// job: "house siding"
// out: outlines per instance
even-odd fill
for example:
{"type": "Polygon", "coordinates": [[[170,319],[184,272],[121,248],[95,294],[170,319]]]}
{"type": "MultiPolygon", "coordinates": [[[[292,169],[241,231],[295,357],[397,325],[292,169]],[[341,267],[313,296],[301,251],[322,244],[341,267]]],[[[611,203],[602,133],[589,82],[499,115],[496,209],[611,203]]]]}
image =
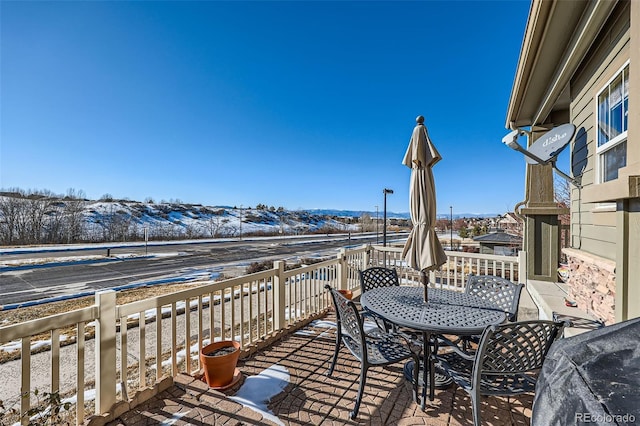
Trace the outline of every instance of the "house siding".
{"type": "Polygon", "coordinates": [[[571,94],[570,115],[571,121],[576,127],[576,137],[571,147],[571,171],[574,176],[580,176],[583,189],[573,188],[571,196],[571,249],[564,250],[570,270],[569,285],[569,295],[580,307],[607,324],[615,323],[616,313],[616,264],[618,253],[619,235],[617,211],[611,203],[585,202],[582,197],[584,189],[597,184],[598,177],[596,147],[597,124],[596,119],[596,96],[629,60],[631,41],[630,2],[624,1],[618,3],[570,82],[571,94]]]}
{"type": "MultiPolygon", "coordinates": [[[[630,6],[628,2],[621,2],[614,10],[587,55],[571,81],[571,122],[577,126],[576,135],[583,134],[583,138],[578,138],[572,143],[571,168],[574,175],[580,174],[584,188],[595,184],[597,175],[596,168],[596,95],[630,58],[630,6]]],[[[615,211],[601,211],[599,203],[584,203],[581,198],[581,190],[572,188],[571,223],[571,240],[572,246],[606,259],[615,260],[616,228],[615,211]]]]}

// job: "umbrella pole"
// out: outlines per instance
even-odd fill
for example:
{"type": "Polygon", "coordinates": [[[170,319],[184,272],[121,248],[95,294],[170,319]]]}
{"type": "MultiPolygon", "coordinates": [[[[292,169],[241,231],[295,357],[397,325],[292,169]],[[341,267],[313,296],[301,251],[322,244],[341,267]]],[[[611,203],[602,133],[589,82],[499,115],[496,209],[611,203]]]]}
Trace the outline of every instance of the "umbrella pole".
{"type": "Polygon", "coordinates": [[[424,303],[428,302],[428,289],[427,289],[429,282],[428,277],[426,272],[422,270],[420,273],[421,282],[422,282],[424,290],[424,303]]]}

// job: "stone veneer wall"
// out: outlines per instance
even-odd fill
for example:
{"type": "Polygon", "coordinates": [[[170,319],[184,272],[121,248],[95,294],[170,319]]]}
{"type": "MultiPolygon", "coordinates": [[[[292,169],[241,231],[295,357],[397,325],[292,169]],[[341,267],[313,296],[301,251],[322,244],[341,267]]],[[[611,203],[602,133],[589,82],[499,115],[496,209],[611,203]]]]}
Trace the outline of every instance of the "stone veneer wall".
{"type": "Polygon", "coordinates": [[[577,303],[579,308],[592,315],[608,325],[615,323],[615,293],[616,287],[615,262],[580,250],[567,248],[562,251],[567,257],[570,272],[567,282],[569,289],[569,298],[577,303]]]}

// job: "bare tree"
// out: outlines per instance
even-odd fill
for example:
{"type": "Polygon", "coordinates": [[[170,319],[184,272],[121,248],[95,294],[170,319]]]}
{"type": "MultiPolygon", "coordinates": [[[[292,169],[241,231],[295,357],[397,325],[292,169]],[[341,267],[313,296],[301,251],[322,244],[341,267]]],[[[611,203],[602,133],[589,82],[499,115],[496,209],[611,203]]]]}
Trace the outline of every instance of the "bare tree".
{"type": "Polygon", "coordinates": [[[458,231],[462,229],[467,227],[467,223],[465,219],[461,218],[457,219],[456,218],[453,222],[453,229],[454,231],[458,231]]]}
{"type": "Polygon", "coordinates": [[[448,230],[451,225],[451,223],[449,219],[439,218],[441,219],[437,219],[436,222],[435,227],[440,231],[448,230]]]}
{"type": "Polygon", "coordinates": [[[48,220],[48,216],[51,212],[51,209],[54,202],[54,195],[49,191],[29,191],[27,192],[21,191],[21,197],[16,200],[18,208],[17,213],[17,219],[15,223],[16,237],[16,242],[20,244],[36,244],[41,242],[44,238],[45,225],[48,220]]]}
{"type": "Polygon", "coordinates": [[[569,182],[565,179],[556,178],[554,181],[554,197],[558,207],[569,208],[571,203],[571,187],[569,182]]]}
{"type": "Polygon", "coordinates": [[[85,230],[84,210],[86,194],[81,190],[77,191],[71,187],[67,192],[65,199],[64,214],[66,222],[66,230],[65,234],[67,243],[77,242],[82,238],[85,230]]]}
{"type": "MultiPolygon", "coordinates": [[[[558,207],[570,209],[571,207],[571,187],[568,180],[561,178],[556,178],[554,181],[554,197],[558,207]]],[[[557,217],[561,226],[560,241],[561,247],[565,248],[570,246],[570,233],[569,229],[571,221],[571,215],[570,214],[562,214],[557,217]]]]}
{"type": "Polygon", "coordinates": [[[202,237],[204,233],[203,231],[203,227],[199,225],[195,224],[186,224],[184,228],[184,236],[189,239],[193,239],[197,238],[202,237]]]}
{"type": "Polygon", "coordinates": [[[209,218],[208,218],[206,222],[206,226],[208,233],[211,238],[215,238],[218,237],[224,225],[229,222],[229,218],[224,218],[225,211],[222,209],[218,209],[220,210],[213,211],[209,218]]]}
{"type": "Polygon", "coordinates": [[[66,231],[64,214],[63,210],[64,202],[54,200],[51,204],[49,208],[45,213],[45,218],[42,231],[42,238],[36,243],[59,243],[63,241],[66,231]]]}
{"type": "Polygon", "coordinates": [[[103,237],[105,241],[124,241],[129,233],[129,229],[131,225],[131,216],[123,211],[116,210],[115,206],[111,204],[109,211],[103,215],[99,222],[102,227],[103,233],[103,237]]]}
{"type": "Polygon", "coordinates": [[[371,214],[365,213],[363,213],[360,218],[361,222],[362,232],[370,232],[375,230],[375,224],[373,220],[370,215],[371,214]]]}
{"type": "MultiPolygon", "coordinates": [[[[19,216],[20,206],[21,208],[19,197],[7,195],[0,197],[0,241],[4,244],[12,244],[16,242],[17,236],[17,224],[19,216]]],[[[15,194],[20,189],[9,189],[9,194],[15,194]]]]}

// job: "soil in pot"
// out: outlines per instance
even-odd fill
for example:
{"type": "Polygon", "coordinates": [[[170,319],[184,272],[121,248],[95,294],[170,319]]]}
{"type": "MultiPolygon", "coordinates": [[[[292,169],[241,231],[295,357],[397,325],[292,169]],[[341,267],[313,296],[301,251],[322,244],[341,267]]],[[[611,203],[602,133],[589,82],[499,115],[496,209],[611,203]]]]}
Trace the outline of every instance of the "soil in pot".
{"type": "Polygon", "coordinates": [[[232,346],[227,346],[229,347],[223,347],[211,350],[206,353],[203,352],[205,356],[209,356],[212,357],[228,355],[238,350],[238,349],[232,346]]]}

